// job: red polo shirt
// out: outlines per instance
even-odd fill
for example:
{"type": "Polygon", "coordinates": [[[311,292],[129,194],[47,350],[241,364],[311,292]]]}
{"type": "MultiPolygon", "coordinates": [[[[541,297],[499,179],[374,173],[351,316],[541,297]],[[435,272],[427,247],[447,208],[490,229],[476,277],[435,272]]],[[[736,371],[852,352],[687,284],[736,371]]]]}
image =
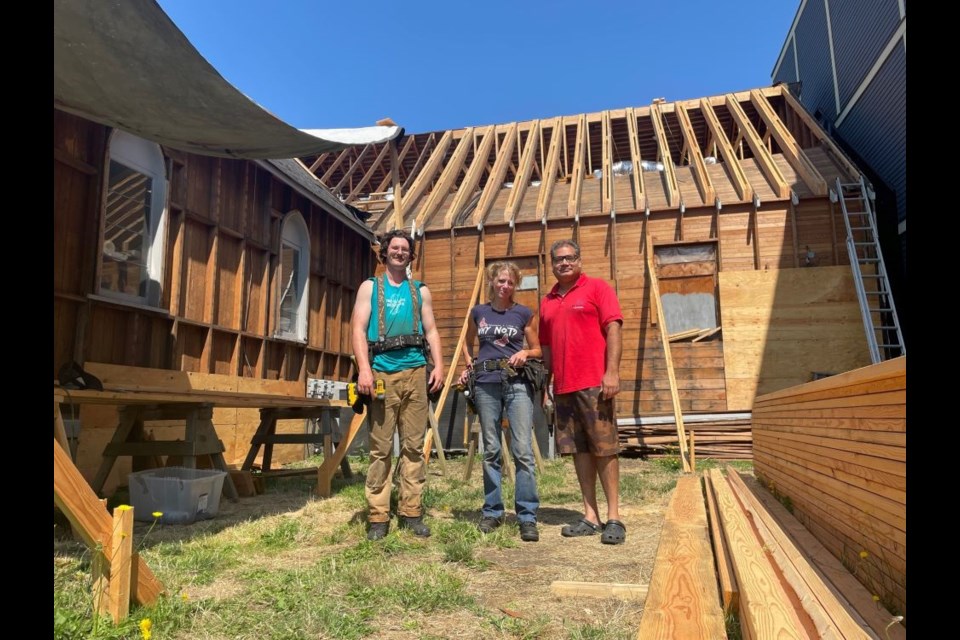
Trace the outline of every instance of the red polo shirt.
{"type": "Polygon", "coordinates": [[[574,286],[563,295],[558,294],[559,283],[545,296],[540,305],[539,337],[542,345],[550,348],[555,393],[568,393],[601,385],[606,365],[606,326],[613,321],[622,321],[623,317],[616,294],[613,289],[606,281],[581,274],[574,286]]]}

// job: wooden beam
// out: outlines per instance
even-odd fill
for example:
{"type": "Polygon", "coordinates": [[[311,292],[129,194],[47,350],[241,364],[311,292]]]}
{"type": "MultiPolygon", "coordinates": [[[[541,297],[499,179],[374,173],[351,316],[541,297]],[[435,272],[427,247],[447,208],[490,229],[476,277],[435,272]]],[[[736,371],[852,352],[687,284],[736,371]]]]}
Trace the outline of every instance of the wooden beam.
{"type": "Polygon", "coordinates": [[[658,150],[659,159],[664,166],[663,181],[667,198],[668,206],[672,207],[679,206],[680,202],[679,187],[677,183],[675,169],[663,125],[660,104],[651,104],[650,109],[651,121],[654,127],[658,150]]]}
{"type": "Polygon", "coordinates": [[[789,596],[767,557],[765,551],[754,534],[749,520],[741,509],[726,480],[717,468],[707,470],[713,484],[721,521],[730,546],[731,557],[740,591],[740,623],[751,638],[804,639],[811,638],[808,628],[797,615],[789,596]]]}
{"type": "Polygon", "coordinates": [[[358,196],[360,192],[367,184],[377,170],[382,168],[382,164],[389,152],[391,155],[391,170],[395,167],[396,153],[396,148],[395,139],[383,144],[382,148],[368,170],[364,174],[360,181],[355,184],[352,189],[346,197],[344,202],[350,203],[358,196]]]}
{"type": "Polygon", "coordinates": [[[131,575],[133,551],[133,507],[126,505],[120,505],[114,509],[112,518],[109,581],[107,604],[107,610],[115,624],[123,620],[129,615],[131,594],[131,575]]]}
{"type": "MultiPolygon", "coordinates": [[[[105,507],[60,445],[54,439],[54,503],[67,517],[74,532],[78,534],[87,546],[93,550],[110,548],[111,542],[112,518],[105,507]]],[[[132,587],[134,601],[141,605],[153,605],[164,590],[163,586],[138,554],[134,553],[131,564],[133,568],[132,587]]],[[[103,558],[104,562],[110,564],[110,558],[103,558]]]]}
{"type": "Polygon", "coordinates": [[[316,491],[318,496],[326,498],[330,497],[332,492],[331,483],[333,475],[346,455],[347,451],[366,419],[369,412],[365,411],[363,413],[354,415],[349,426],[346,436],[342,439],[332,457],[325,458],[317,470],[318,481],[316,491]]]}
{"type": "Polygon", "coordinates": [[[452,227],[462,210],[475,196],[474,192],[482,177],[491,151],[497,138],[494,125],[492,125],[487,127],[482,134],[483,138],[479,146],[475,151],[472,162],[454,197],[453,201],[446,214],[444,221],[444,227],[452,227]]]}
{"type": "Polygon", "coordinates": [[[742,167],[711,105],[706,99],[702,99],[700,107],[713,137],[714,142],[719,148],[734,187],[740,200],[745,201],[752,199],[753,191],[746,178],[742,167]]]}
{"type": "Polygon", "coordinates": [[[320,167],[325,160],[330,156],[330,152],[326,152],[319,155],[315,161],[310,165],[308,169],[310,172],[315,174],[316,170],[320,167]]]}
{"type": "Polygon", "coordinates": [[[577,122],[576,138],[567,208],[567,216],[575,216],[579,215],[583,181],[586,168],[586,153],[588,133],[588,126],[586,122],[585,115],[581,114],[577,122]]]}
{"type": "Polygon", "coordinates": [[[686,109],[682,104],[676,104],[676,113],[685,141],[694,177],[704,204],[710,206],[715,202],[715,191],[705,165],[702,152],[699,146],[695,132],[686,109]]]}
{"type": "Polygon", "coordinates": [[[640,151],[637,124],[637,119],[633,108],[627,108],[626,115],[628,130],[628,136],[630,144],[631,161],[633,169],[632,174],[634,206],[634,210],[639,211],[643,211],[646,206],[646,199],[644,191],[644,184],[643,173],[641,165],[642,160],[640,151]]]}
{"type": "Polygon", "coordinates": [[[538,198],[536,214],[539,219],[545,217],[550,206],[553,190],[555,186],[559,160],[560,145],[563,144],[564,128],[561,122],[561,118],[557,117],[553,120],[550,147],[544,167],[541,185],[541,191],[538,198]]]}
{"type": "MultiPolygon", "coordinates": [[[[504,221],[514,221],[530,182],[540,139],[540,121],[536,120],[529,131],[526,143],[520,159],[518,171],[515,175],[513,188],[510,193],[504,211],[504,221]]],[[[520,131],[518,129],[517,136],[519,142],[520,131]]]]}
{"type": "Polygon", "coordinates": [[[371,144],[367,144],[362,149],[344,173],[340,180],[331,190],[336,195],[341,193],[343,188],[352,177],[357,168],[360,166],[364,158],[375,145],[371,144]]]}
{"type": "MultiPolygon", "coordinates": [[[[499,149],[495,163],[490,176],[487,181],[473,216],[473,224],[479,224],[483,223],[503,185],[505,176],[511,164],[513,152],[517,141],[517,123],[512,123],[505,134],[503,143],[499,149]]],[[[496,138],[498,134],[492,133],[492,137],[496,138]]],[[[518,186],[514,183],[514,190],[518,186]]]]}
{"type": "Polygon", "coordinates": [[[649,585],[616,583],[598,583],[571,581],[553,581],[550,586],[550,590],[553,595],[563,597],[618,598],[628,600],[645,600],[648,591],[649,585]]]}
{"type": "Polygon", "coordinates": [[[320,181],[329,188],[329,180],[343,162],[352,152],[354,148],[352,147],[347,147],[340,153],[331,165],[320,178],[320,181]]]}
{"type": "Polygon", "coordinates": [[[612,169],[613,159],[613,145],[611,121],[609,111],[605,111],[601,114],[602,148],[601,169],[602,169],[601,186],[601,211],[604,213],[610,213],[613,209],[613,182],[614,178],[612,169]]]}
{"type": "Polygon", "coordinates": [[[416,228],[422,228],[430,220],[453,187],[458,176],[464,165],[467,155],[473,144],[473,134],[473,127],[466,129],[450,160],[444,168],[426,201],[416,218],[416,228]]]}
{"type": "MultiPolygon", "coordinates": [[[[402,228],[404,221],[403,216],[404,212],[402,204],[402,189],[399,174],[399,169],[400,163],[397,152],[395,141],[389,141],[388,145],[391,151],[391,164],[390,175],[392,179],[394,200],[394,228],[402,228]]],[[[409,147],[409,141],[405,146],[409,147]]]]}
{"type": "Polygon", "coordinates": [[[827,186],[824,179],[815,166],[804,153],[790,132],[774,111],[765,98],[754,90],[751,94],[751,101],[781,149],[784,155],[803,180],[809,189],[816,195],[827,195],[827,186]]]}
{"type": "Polygon", "coordinates": [[[655,262],[652,250],[647,250],[647,270],[650,280],[650,293],[657,316],[661,321],[659,325],[667,369],[673,407],[676,424],[683,471],[689,473],[690,467],[688,456],[687,441],[679,399],[671,354],[670,344],[660,296],[658,279],[655,269],[655,262]]]}
{"type": "Polygon", "coordinates": [[[707,510],[717,569],[717,573],[724,610],[727,613],[733,613],[738,610],[739,602],[739,591],[730,558],[728,544],[721,525],[712,482],[710,475],[703,475],[707,510]]]}
{"type": "MultiPolygon", "coordinates": [[[[436,176],[439,175],[443,161],[453,139],[453,131],[446,131],[437,143],[436,147],[409,189],[404,203],[407,214],[411,213],[415,208],[436,176]]],[[[426,149],[421,155],[419,162],[428,151],[426,149]]],[[[420,218],[418,217],[416,226],[420,227],[420,218]]]]}
{"type": "MultiPolygon", "coordinates": [[[[858,178],[861,174],[860,170],[853,164],[831,138],[823,132],[822,128],[803,106],[789,91],[785,85],[780,85],[781,94],[786,103],[807,127],[814,136],[834,155],[834,159],[843,166],[851,178],[858,178]]],[[[760,93],[755,99],[753,90],[750,95],[751,102],[766,97],[770,97],[770,93],[760,93]]]]}
{"type": "Polygon", "coordinates": [[[747,141],[762,171],[779,198],[787,198],[790,194],[790,188],[768,149],[753,126],[740,104],[731,94],[727,94],[727,107],[737,124],[741,133],[747,141]]]}

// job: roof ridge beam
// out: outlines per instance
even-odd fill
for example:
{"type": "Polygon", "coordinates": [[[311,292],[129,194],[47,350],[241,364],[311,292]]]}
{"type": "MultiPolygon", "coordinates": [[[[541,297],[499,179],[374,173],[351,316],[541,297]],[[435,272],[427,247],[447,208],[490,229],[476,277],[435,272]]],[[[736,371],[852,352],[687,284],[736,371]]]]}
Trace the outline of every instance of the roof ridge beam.
{"type": "Polygon", "coordinates": [[[727,107],[748,143],[762,171],[778,197],[784,199],[790,197],[790,188],[767,148],[737,100],[732,94],[727,94],[727,107]]]}
{"type": "Polygon", "coordinates": [[[779,118],[765,98],[751,92],[751,101],[754,105],[780,147],[783,154],[798,173],[811,191],[816,195],[822,196],[828,193],[826,182],[813,163],[807,157],[789,130],[779,118]]]}
{"type": "Polygon", "coordinates": [[[713,141],[719,148],[740,201],[750,201],[753,197],[753,190],[746,178],[742,167],[710,103],[705,99],[701,99],[700,107],[709,128],[713,136],[713,141]]]}

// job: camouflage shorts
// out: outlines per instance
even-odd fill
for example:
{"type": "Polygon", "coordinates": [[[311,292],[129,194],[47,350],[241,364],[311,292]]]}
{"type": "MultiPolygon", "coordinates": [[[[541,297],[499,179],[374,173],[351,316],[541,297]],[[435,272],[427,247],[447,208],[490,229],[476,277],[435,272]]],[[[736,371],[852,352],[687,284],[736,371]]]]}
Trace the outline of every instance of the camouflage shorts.
{"type": "Polygon", "coordinates": [[[555,438],[557,452],[561,454],[590,453],[596,456],[612,456],[619,454],[619,442],[615,419],[614,399],[601,400],[600,396],[601,386],[564,394],[557,394],[555,398],[556,426],[555,438]]]}

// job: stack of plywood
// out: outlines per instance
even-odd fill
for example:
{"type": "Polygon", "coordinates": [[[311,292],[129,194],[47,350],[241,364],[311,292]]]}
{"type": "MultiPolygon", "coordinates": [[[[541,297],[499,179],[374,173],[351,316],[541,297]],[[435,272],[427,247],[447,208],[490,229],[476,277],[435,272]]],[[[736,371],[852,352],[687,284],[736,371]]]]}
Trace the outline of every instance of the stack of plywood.
{"type": "Polygon", "coordinates": [[[906,358],[902,357],[758,397],[753,412],[755,470],[758,477],[778,495],[789,499],[794,513],[830,552],[848,566],[856,568],[857,577],[883,601],[906,613],[906,358]]]}
{"type": "Polygon", "coordinates": [[[744,478],[728,467],[727,478],[717,469],[711,469],[705,478],[715,551],[718,559],[718,575],[725,608],[739,617],[743,638],[905,638],[905,630],[894,617],[877,606],[870,594],[774,497],[751,478],[744,478]]]}

